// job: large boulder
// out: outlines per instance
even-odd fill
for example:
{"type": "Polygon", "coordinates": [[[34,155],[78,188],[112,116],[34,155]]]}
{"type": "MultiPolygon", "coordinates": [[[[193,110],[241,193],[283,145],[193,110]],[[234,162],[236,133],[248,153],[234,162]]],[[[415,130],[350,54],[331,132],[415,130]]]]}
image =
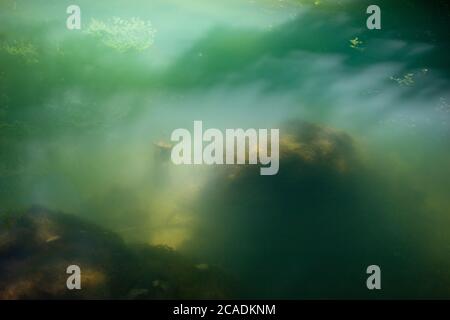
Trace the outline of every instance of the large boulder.
{"type": "Polygon", "coordinates": [[[166,247],[144,245],[127,245],[115,234],[71,215],[49,211],[43,208],[35,207],[29,210],[2,215],[0,227],[0,299],[91,299],[116,298],[120,299],[193,298],[225,298],[231,294],[230,281],[218,268],[193,261],[166,247]],[[78,265],[81,269],[81,290],[68,290],[65,283],[70,275],[65,272],[69,265],[78,265]]]}

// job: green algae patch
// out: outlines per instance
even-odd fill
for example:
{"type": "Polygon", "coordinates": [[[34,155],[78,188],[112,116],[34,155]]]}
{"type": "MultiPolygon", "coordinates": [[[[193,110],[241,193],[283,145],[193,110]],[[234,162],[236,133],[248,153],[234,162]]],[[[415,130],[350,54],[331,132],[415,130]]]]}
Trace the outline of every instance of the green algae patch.
{"type": "Polygon", "coordinates": [[[141,51],[148,49],[153,44],[156,31],[153,27],[150,21],[145,21],[138,18],[125,19],[117,17],[114,17],[105,21],[94,19],[92,19],[87,29],[87,33],[100,40],[103,44],[120,52],[125,52],[134,50],[141,51]]]}

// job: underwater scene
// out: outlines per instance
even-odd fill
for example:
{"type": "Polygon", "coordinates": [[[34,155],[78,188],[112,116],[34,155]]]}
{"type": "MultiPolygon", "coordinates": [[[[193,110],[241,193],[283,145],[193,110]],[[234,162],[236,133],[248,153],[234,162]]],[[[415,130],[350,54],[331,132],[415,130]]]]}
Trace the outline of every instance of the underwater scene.
{"type": "Polygon", "coordinates": [[[450,299],[450,1],[394,0],[121,0],[99,1],[75,0],[0,0],[0,299],[450,299]],[[193,133],[196,121],[217,133],[236,128],[279,129],[278,145],[247,152],[276,154],[278,167],[270,174],[261,174],[265,163],[208,163],[178,164],[173,162],[173,131],[181,127],[193,133]],[[71,287],[71,276],[80,273],[80,288],[71,287]],[[370,4],[379,9],[368,13],[370,4]]]}

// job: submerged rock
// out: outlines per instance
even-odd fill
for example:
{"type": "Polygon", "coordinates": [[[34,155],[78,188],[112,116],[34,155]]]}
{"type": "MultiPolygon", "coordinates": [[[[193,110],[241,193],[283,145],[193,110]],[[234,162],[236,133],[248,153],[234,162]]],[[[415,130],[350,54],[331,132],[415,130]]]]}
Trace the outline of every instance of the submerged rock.
{"type": "Polygon", "coordinates": [[[221,264],[237,276],[244,298],[338,298],[370,298],[375,296],[365,286],[365,269],[375,262],[392,276],[388,286],[384,286],[381,298],[425,297],[448,297],[448,279],[429,259],[427,253],[415,242],[409,240],[422,229],[410,227],[405,228],[405,222],[398,218],[399,212],[408,212],[410,217],[421,216],[419,203],[410,190],[395,190],[375,172],[371,171],[352,136],[339,130],[301,121],[291,121],[280,128],[280,169],[277,175],[261,177],[256,167],[248,166],[231,166],[217,175],[201,192],[202,201],[198,206],[199,216],[194,235],[187,247],[201,259],[221,264]],[[418,278],[422,274],[428,274],[433,285],[416,285],[411,279],[418,278]],[[402,197],[409,202],[399,204],[398,198],[402,197]]]}
{"type": "Polygon", "coordinates": [[[226,298],[229,292],[228,285],[222,272],[217,269],[206,275],[196,269],[192,261],[169,248],[144,245],[127,245],[115,234],[71,215],[49,211],[43,208],[35,207],[27,211],[2,216],[0,222],[0,299],[78,299],[107,298],[130,299],[177,298],[226,298]],[[81,270],[81,290],[67,290],[66,281],[69,276],[66,272],[68,265],[78,265],[81,270]]]}

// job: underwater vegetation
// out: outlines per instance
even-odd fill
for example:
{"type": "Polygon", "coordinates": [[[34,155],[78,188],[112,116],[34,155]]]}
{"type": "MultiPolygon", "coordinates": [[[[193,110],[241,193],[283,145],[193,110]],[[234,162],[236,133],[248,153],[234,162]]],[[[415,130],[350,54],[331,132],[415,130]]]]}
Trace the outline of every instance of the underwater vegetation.
{"type": "Polygon", "coordinates": [[[22,59],[27,63],[31,64],[39,62],[37,49],[32,43],[21,40],[21,41],[15,40],[11,42],[5,42],[0,46],[0,50],[2,50],[9,54],[9,55],[16,56],[22,59]]]}
{"type": "Polygon", "coordinates": [[[414,73],[409,73],[400,78],[392,77],[391,76],[391,80],[392,80],[396,81],[399,85],[410,86],[414,85],[414,73]]]}
{"type": "Polygon", "coordinates": [[[142,51],[149,48],[153,43],[156,31],[153,27],[150,21],[145,21],[138,18],[125,19],[118,17],[114,17],[105,21],[94,19],[90,22],[86,32],[96,38],[100,40],[103,44],[120,52],[124,52],[132,50],[142,51]]]}
{"type": "Polygon", "coordinates": [[[107,3],[78,0],[83,12],[82,31],[66,30],[64,4],[35,1],[0,1],[0,213],[0,298],[229,298],[441,298],[450,296],[450,204],[448,195],[450,171],[450,105],[448,51],[448,0],[436,6],[413,0],[381,1],[383,28],[375,32],[365,29],[365,10],[370,1],[278,0],[249,1],[113,0],[107,3]],[[170,164],[170,131],[190,125],[196,119],[218,128],[280,128],[280,173],[262,180],[258,169],[246,166],[184,168],[170,164]],[[86,278],[82,292],[67,292],[65,267],[79,263],[86,278]],[[365,267],[378,263],[382,270],[382,291],[367,292],[365,267]],[[25,211],[32,204],[42,205],[25,211]]]}
{"type": "Polygon", "coordinates": [[[135,245],[125,244],[121,238],[112,232],[71,215],[49,211],[40,207],[33,207],[26,211],[2,214],[0,219],[0,299],[99,299],[168,299],[198,298],[208,299],[229,297],[233,292],[232,280],[219,267],[202,263],[198,263],[164,246],[135,245]],[[66,286],[66,267],[74,264],[80,266],[82,279],[82,290],[69,291],[66,286]]]}
{"type": "Polygon", "coordinates": [[[428,68],[424,68],[417,72],[411,72],[406,74],[401,77],[399,77],[391,76],[390,79],[396,82],[397,82],[398,85],[403,86],[408,86],[406,87],[414,86],[417,77],[426,75],[428,72],[428,68]]]}
{"type": "Polygon", "coordinates": [[[363,43],[364,42],[358,39],[360,38],[356,37],[353,39],[349,40],[350,44],[350,47],[354,49],[361,49],[361,46],[363,43]]]}

